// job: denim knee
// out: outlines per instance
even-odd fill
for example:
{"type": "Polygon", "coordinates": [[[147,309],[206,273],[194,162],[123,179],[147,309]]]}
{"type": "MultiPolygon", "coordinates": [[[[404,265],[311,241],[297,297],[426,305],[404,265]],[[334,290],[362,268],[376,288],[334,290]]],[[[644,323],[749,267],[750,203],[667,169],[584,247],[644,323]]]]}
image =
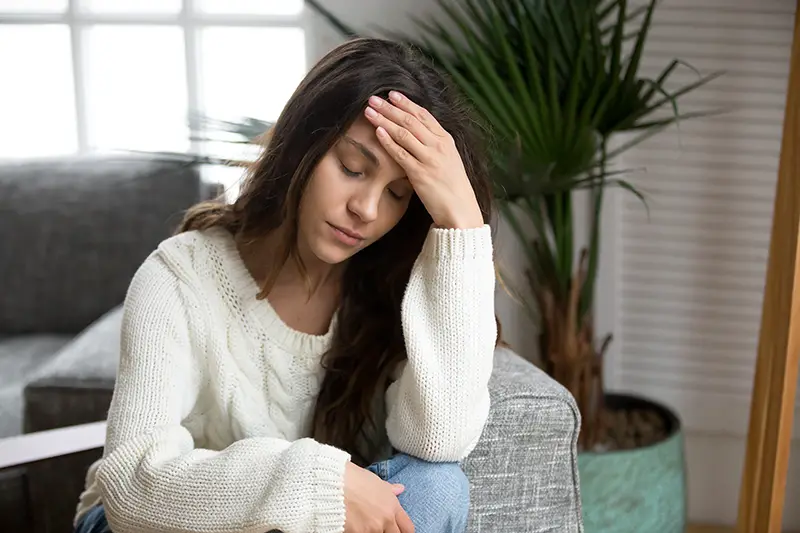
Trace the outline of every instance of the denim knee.
{"type": "Polygon", "coordinates": [[[104,507],[102,504],[98,504],[87,512],[81,518],[74,529],[75,533],[111,533],[106,517],[104,507]]]}
{"type": "Polygon", "coordinates": [[[443,500],[442,503],[449,512],[450,519],[453,525],[461,525],[466,526],[470,505],[469,483],[468,479],[463,471],[457,463],[441,463],[433,467],[434,472],[433,474],[437,484],[439,485],[443,500]]]}
{"type": "Polygon", "coordinates": [[[470,505],[469,482],[465,474],[457,463],[433,463],[410,457],[403,457],[401,470],[397,472],[392,481],[406,484],[406,491],[398,497],[402,505],[415,522],[418,533],[462,533],[466,528],[470,505]]]}

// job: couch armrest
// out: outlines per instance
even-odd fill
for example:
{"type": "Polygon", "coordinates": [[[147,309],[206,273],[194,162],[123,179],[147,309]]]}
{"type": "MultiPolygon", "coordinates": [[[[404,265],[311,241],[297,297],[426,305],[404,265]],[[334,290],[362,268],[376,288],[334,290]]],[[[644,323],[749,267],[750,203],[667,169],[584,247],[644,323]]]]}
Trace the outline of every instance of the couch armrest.
{"type": "Polygon", "coordinates": [[[26,465],[91,450],[103,448],[106,434],[106,421],[98,422],[26,434],[0,439],[0,470],[26,465]]]}
{"type": "Polygon", "coordinates": [[[26,434],[0,440],[0,510],[14,510],[7,521],[4,513],[3,531],[33,533],[69,533],[73,532],[72,521],[79,496],[82,491],[88,465],[101,457],[105,440],[106,422],[97,422],[88,424],[26,434]]]}
{"type": "Polygon", "coordinates": [[[471,509],[468,533],[583,533],[581,513],[577,459],[577,440],[580,424],[580,414],[571,395],[544,372],[506,348],[497,348],[490,388],[492,405],[488,421],[478,445],[463,464],[471,485],[471,509]]]}

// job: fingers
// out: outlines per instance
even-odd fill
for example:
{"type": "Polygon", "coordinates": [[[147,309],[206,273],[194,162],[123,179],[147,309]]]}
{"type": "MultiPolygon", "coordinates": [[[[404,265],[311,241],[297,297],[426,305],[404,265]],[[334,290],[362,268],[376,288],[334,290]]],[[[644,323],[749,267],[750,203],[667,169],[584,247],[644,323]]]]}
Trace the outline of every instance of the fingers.
{"type": "Polygon", "coordinates": [[[423,107],[417,104],[404,95],[397,91],[390,91],[389,96],[390,102],[399,109],[413,116],[416,120],[437,137],[447,137],[447,132],[429,111],[423,107]]]}
{"type": "Polygon", "coordinates": [[[376,130],[376,135],[380,143],[393,159],[410,175],[417,171],[420,163],[408,150],[396,142],[383,126],[379,126],[376,130]]]}
{"type": "Polygon", "coordinates": [[[393,494],[397,496],[403,492],[404,492],[405,488],[402,484],[392,484],[391,486],[393,494]]]}
{"type": "Polygon", "coordinates": [[[401,533],[414,533],[414,525],[413,523],[405,511],[398,504],[398,510],[395,517],[398,526],[401,533]]]}
{"type": "MultiPolygon", "coordinates": [[[[439,139],[415,114],[402,109],[393,103],[376,96],[372,96],[369,100],[369,106],[391,122],[412,133],[422,144],[429,145],[436,143],[439,139]]],[[[405,101],[410,101],[406,97],[405,101]]]]}
{"type": "Polygon", "coordinates": [[[402,533],[400,528],[399,527],[396,522],[396,520],[390,520],[388,524],[385,526],[384,533],[402,533]]]}
{"type": "Polygon", "coordinates": [[[392,106],[385,101],[381,106],[376,108],[371,105],[366,108],[364,113],[367,118],[374,126],[384,128],[389,133],[396,143],[404,148],[418,159],[423,160],[425,157],[425,145],[412,130],[417,129],[424,129],[421,124],[416,128],[411,125],[406,127],[380,111],[375,110],[383,108],[383,111],[394,106],[392,106]]]}

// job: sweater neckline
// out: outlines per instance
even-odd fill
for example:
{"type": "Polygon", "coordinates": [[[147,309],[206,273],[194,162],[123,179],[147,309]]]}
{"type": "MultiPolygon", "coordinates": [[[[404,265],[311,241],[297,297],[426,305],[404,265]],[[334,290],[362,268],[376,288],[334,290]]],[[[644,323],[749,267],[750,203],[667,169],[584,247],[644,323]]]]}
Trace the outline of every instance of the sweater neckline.
{"type": "Polygon", "coordinates": [[[222,268],[230,279],[239,301],[243,303],[245,315],[252,314],[256,319],[256,326],[261,325],[269,341],[279,345],[294,355],[311,356],[311,361],[316,363],[319,357],[329,348],[337,320],[338,312],[334,314],[327,332],[321,335],[310,334],[293,329],[284,322],[267,298],[257,299],[260,288],[242,259],[232,234],[224,228],[212,228],[217,237],[215,240],[220,251],[224,263],[222,268]]]}

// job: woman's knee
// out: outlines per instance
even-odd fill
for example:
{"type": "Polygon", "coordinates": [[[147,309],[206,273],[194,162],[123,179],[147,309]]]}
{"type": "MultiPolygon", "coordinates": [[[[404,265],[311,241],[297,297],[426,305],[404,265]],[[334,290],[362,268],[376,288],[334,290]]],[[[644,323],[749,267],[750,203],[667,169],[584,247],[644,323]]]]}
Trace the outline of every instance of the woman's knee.
{"type": "Polygon", "coordinates": [[[106,517],[104,507],[101,503],[88,511],[85,515],[81,517],[75,529],[75,533],[111,533],[106,517]]]}
{"type": "Polygon", "coordinates": [[[454,520],[460,524],[466,525],[470,504],[469,482],[467,477],[463,471],[457,463],[444,463],[435,467],[436,472],[435,475],[441,485],[443,491],[454,520]]]}
{"type": "Polygon", "coordinates": [[[406,492],[400,495],[401,503],[412,518],[416,514],[425,522],[434,521],[421,528],[417,527],[420,532],[434,531],[438,533],[462,533],[466,526],[470,507],[469,480],[457,463],[432,463],[410,457],[402,473],[397,476],[399,482],[406,484],[406,492]],[[416,509],[405,508],[414,506],[416,509]]]}
{"type": "Polygon", "coordinates": [[[437,463],[431,469],[431,474],[444,491],[452,497],[455,503],[456,501],[468,504],[469,500],[469,481],[462,469],[457,463],[437,463]]]}

